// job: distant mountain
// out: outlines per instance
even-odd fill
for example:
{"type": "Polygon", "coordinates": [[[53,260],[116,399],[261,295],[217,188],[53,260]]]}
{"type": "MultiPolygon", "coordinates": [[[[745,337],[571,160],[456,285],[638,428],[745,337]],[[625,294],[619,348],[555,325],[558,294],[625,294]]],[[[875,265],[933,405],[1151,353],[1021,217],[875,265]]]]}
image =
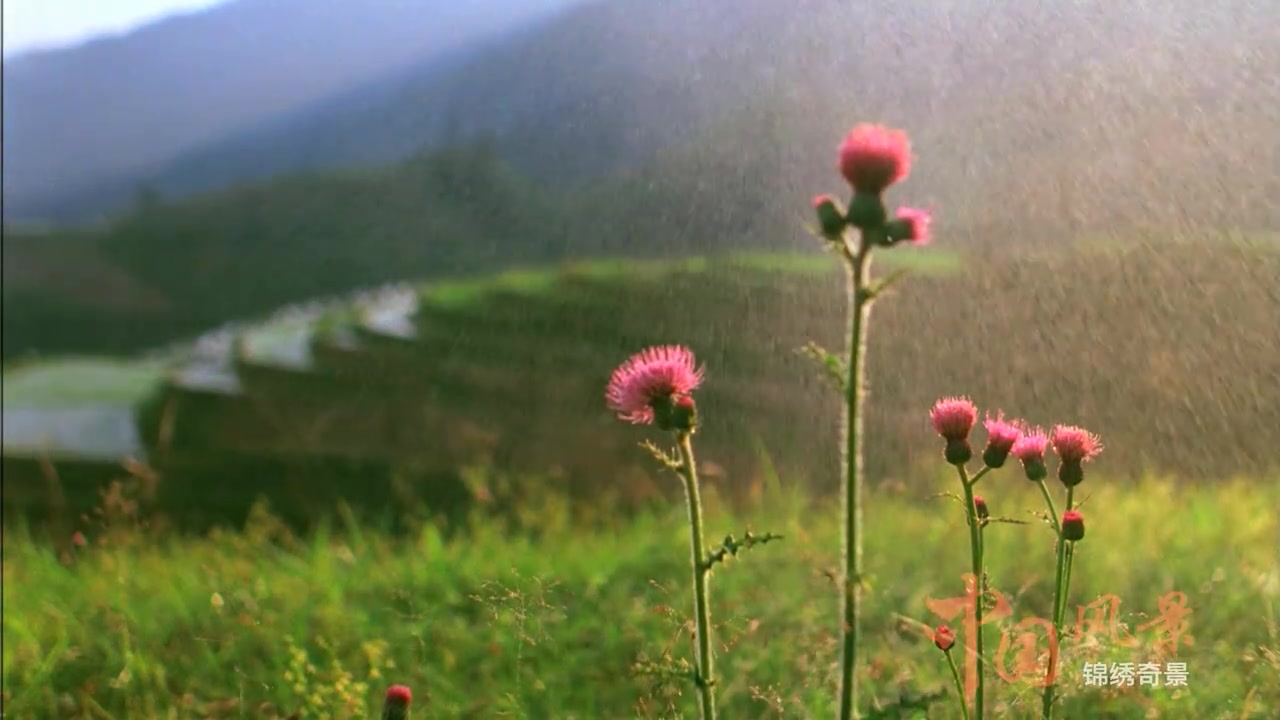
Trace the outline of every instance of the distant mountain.
{"type": "Polygon", "coordinates": [[[1210,207],[1228,221],[1263,226],[1276,222],[1276,173],[1261,170],[1280,166],[1280,84],[1280,49],[1267,32],[1280,21],[1280,7],[1250,0],[1225,0],[1210,9],[1185,0],[1159,0],[1123,5],[1097,0],[1052,6],[1004,0],[942,0],[934,2],[811,0],[798,4],[764,0],[616,0],[584,4],[505,36],[408,66],[180,154],[160,168],[62,197],[56,209],[71,218],[124,206],[141,186],[174,198],[255,179],[323,168],[387,163],[431,147],[492,133],[502,158],[531,177],[567,186],[594,184],[603,176],[649,167],[663,151],[685,147],[722,123],[736,123],[738,153],[781,152],[789,161],[772,172],[804,172],[791,183],[828,180],[832,139],[858,119],[884,119],[909,129],[923,157],[915,191],[982,236],[1033,223],[1038,232],[1076,234],[1101,221],[1134,224],[1165,221],[1186,211],[1190,193],[1231,191],[1210,207]],[[788,118],[783,125],[734,120],[768,114],[788,118]],[[975,188],[985,188],[992,203],[974,202],[975,188]]]}
{"type": "Polygon", "coordinates": [[[584,5],[505,39],[397,73],[174,163],[153,184],[160,196],[236,184],[174,202],[141,193],[134,208],[104,226],[45,248],[39,236],[17,250],[5,243],[5,347],[11,351],[123,351],[289,303],[369,284],[602,254],[674,255],[750,247],[776,249],[813,246],[801,229],[813,193],[842,191],[832,157],[842,134],[856,121],[885,121],[909,130],[917,156],[909,180],[889,200],[935,209],[937,236],[950,247],[987,253],[1054,245],[1086,237],[1139,238],[1174,233],[1275,232],[1280,226],[1279,44],[1268,42],[1280,5],[1226,0],[1209,11],[1184,0],[1150,0],[1137,6],[1090,0],[1052,7],[1001,0],[916,2],[811,0],[798,6],[773,0],[616,0],[584,5]],[[110,271],[127,302],[99,302],[41,280],[78,252],[110,271]],[[374,165],[408,155],[407,161],[384,167],[318,171],[333,166],[374,165]]]}
{"type": "Polygon", "coordinates": [[[5,221],[67,217],[68,199],[95,188],[108,188],[126,199],[136,190],[137,179],[153,173],[178,154],[219,139],[281,113],[383,75],[412,62],[430,63],[433,59],[571,5],[575,0],[473,0],[462,4],[440,0],[382,0],[363,2],[336,0],[234,0],[224,5],[156,22],[124,36],[104,38],[74,48],[32,53],[5,60],[3,91],[5,221]]]}

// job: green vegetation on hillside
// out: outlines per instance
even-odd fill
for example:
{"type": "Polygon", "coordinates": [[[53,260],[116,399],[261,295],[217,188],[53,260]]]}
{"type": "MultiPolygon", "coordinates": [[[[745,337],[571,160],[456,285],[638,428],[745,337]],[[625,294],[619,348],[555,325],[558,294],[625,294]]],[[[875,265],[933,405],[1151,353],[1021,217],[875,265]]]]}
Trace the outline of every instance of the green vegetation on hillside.
{"type": "MultiPolygon", "coordinates": [[[[122,273],[148,292],[152,302],[141,311],[112,311],[112,287],[103,287],[107,302],[53,285],[43,287],[19,280],[37,267],[35,259],[14,256],[15,268],[6,271],[4,341],[8,358],[34,350],[44,352],[128,353],[190,337],[224,323],[264,314],[279,306],[395,280],[488,270],[533,261],[547,261],[564,253],[558,233],[562,224],[553,196],[504,167],[485,143],[425,155],[391,169],[286,178],[176,204],[142,206],[96,235],[94,260],[105,266],[84,281],[89,283],[107,271],[122,273]]],[[[28,256],[63,241],[57,236],[27,239],[28,256]]],[[[74,271],[81,266],[70,256],[61,265],[74,271]]],[[[6,266],[12,251],[6,242],[6,266]]]]}
{"type": "Polygon", "coordinates": [[[162,380],[166,363],[162,361],[143,361],[106,358],[63,358],[57,360],[33,363],[25,367],[20,365],[5,370],[3,384],[3,403],[8,407],[50,408],[91,404],[109,404],[132,405],[143,401],[162,380]]]}
{"type": "MultiPolygon", "coordinates": [[[[296,538],[262,515],[245,532],[197,540],[86,527],[88,546],[78,550],[62,539],[52,547],[5,525],[3,682],[5,715],[48,718],[75,711],[105,718],[192,716],[213,718],[372,717],[387,684],[410,684],[417,716],[446,718],[659,718],[693,711],[688,687],[630,674],[635,661],[691,658],[685,619],[684,517],[676,508],[591,530],[572,527],[554,486],[526,504],[516,534],[477,513],[467,537],[448,541],[430,524],[395,542],[371,526],[341,525],[341,533],[296,538]]],[[[1083,486],[1090,531],[1077,552],[1070,603],[1083,606],[1108,593],[1120,598],[1119,619],[1141,643],[1123,648],[1102,632],[1094,649],[1064,640],[1062,661],[1063,717],[1105,720],[1145,717],[1266,719],[1280,712],[1280,563],[1276,553],[1278,479],[1275,475],[1179,490],[1158,478],[1113,483],[1103,469],[1115,443],[1083,486]],[[1188,687],[1084,687],[1083,662],[1186,662],[1188,687]],[[1156,631],[1137,628],[1155,617],[1162,595],[1181,590],[1193,614],[1176,654],[1161,654],[1156,631]]],[[[784,476],[761,487],[753,504],[732,515],[710,494],[711,535],[751,529],[784,533],[784,541],[753,550],[715,571],[720,696],[725,718],[830,717],[835,690],[837,590],[824,573],[835,565],[839,517],[798,505],[800,478],[784,476]]],[[[881,706],[939,692],[929,718],[954,718],[946,664],[918,626],[948,621],[929,612],[924,601],[955,596],[965,564],[963,515],[953,500],[930,495],[938,485],[906,491],[883,490],[869,498],[866,688],[881,706]]],[[[1051,534],[1026,513],[1042,506],[1029,484],[1007,471],[984,480],[993,515],[1033,522],[990,527],[988,556],[993,584],[1012,603],[1012,615],[987,631],[1017,643],[1016,622],[1047,614],[1052,592],[1051,534]]],[[[993,718],[1026,718],[1038,707],[1039,695],[1025,685],[1005,685],[992,672],[993,718]]],[[[471,478],[476,493],[502,495],[498,477],[482,474],[471,478]]],[[[1012,673],[1014,648],[996,659],[1012,673]]]]}
{"type": "MultiPolygon", "coordinates": [[[[811,340],[838,349],[844,299],[833,257],[746,255],[673,261],[606,261],[426,283],[418,293],[407,287],[394,303],[372,298],[282,316],[250,328],[213,367],[207,360],[164,376],[138,410],[138,433],[164,477],[155,500],[161,508],[195,507],[207,489],[238,518],[258,494],[296,505],[290,519],[299,521],[343,498],[373,513],[406,482],[413,494],[458,509],[458,468],[492,462],[513,473],[550,474],[587,510],[597,502],[644,503],[665,493],[625,429],[612,422],[599,397],[611,367],[641,346],[673,342],[690,344],[708,368],[701,455],[714,465],[708,476],[727,496],[740,497],[761,471],[753,447],[763,442],[781,467],[829,491],[835,480],[835,398],[815,365],[796,351],[811,340]],[[214,481],[220,472],[237,474],[235,488],[214,481]]],[[[961,392],[1036,423],[1078,422],[1104,435],[1114,471],[1135,474],[1154,469],[1184,478],[1271,471],[1280,439],[1280,338],[1271,329],[1280,307],[1273,280],[1280,275],[1280,250],[1273,241],[1216,237],[1128,247],[1104,244],[988,259],[979,273],[954,273],[962,259],[939,248],[890,254],[877,273],[906,264],[914,273],[876,313],[870,369],[877,390],[868,410],[876,435],[866,450],[869,476],[886,483],[909,481],[930,432],[918,413],[940,396],[961,392]]],[[[43,371],[38,365],[4,375],[22,397],[58,385],[28,404],[67,407],[66,398],[133,397],[159,370],[43,371]]]]}

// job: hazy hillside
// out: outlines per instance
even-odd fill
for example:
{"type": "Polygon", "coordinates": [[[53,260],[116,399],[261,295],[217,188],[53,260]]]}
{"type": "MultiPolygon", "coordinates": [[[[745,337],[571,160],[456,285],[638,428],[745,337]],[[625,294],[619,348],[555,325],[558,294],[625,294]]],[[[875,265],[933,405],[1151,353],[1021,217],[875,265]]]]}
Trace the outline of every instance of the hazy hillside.
{"type": "Polygon", "coordinates": [[[318,165],[395,157],[415,146],[407,132],[435,126],[445,139],[486,134],[490,139],[380,170],[288,176],[175,204],[149,204],[83,240],[85,262],[130,281],[156,301],[137,319],[63,288],[18,280],[53,266],[38,250],[5,250],[5,351],[120,351],[137,341],[160,342],[279,305],[371,283],[599,254],[662,255],[752,247],[788,250],[808,242],[801,229],[812,193],[841,190],[831,160],[841,135],[853,121],[879,118],[909,129],[918,157],[910,179],[892,200],[934,208],[939,236],[950,248],[1046,246],[1083,237],[1140,238],[1202,229],[1274,232],[1280,225],[1280,138],[1274,109],[1280,107],[1280,44],[1266,42],[1276,8],[1232,0],[1235,11],[1185,12],[1180,0],[1102,11],[1098,0],[1049,11],[995,0],[870,8],[818,2],[797,13],[767,0],[709,0],[700,4],[619,0],[581,7],[469,60],[459,56],[418,87],[411,72],[360,102],[333,100],[300,131],[217,153],[235,173],[250,172],[257,157],[284,169],[290,156],[318,165]],[[851,44],[848,27],[867,28],[866,39],[851,44]]]}
{"type": "Polygon", "coordinates": [[[350,86],[376,78],[411,61],[424,62],[568,5],[574,0],[483,0],[459,4],[434,0],[389,0],[355,3],[332,0],[234,0],[226,5],[157,22],[125,36],[104,38],[72,49],[34,53],[5,60],[4,97],[4,187],[6,220],[41,218],[77,209],[66,201],[92,188],[109,188],[117,199],[129,199],[139,179],[179,153],[350,86]]]}
{"type": "MultiPolygon", "coordinates": [[[[745,156],[769,142],[783,143],[805,153],[806,178],[825,179],[834,137],[856,118],[883,118],[908,127],[930,164],[920,168],[918,191],[990,233],[1033,224],[1043,231],[1074,233],[1099,220],[1145,225],[1185,213],[1186,196],[1205,192],[1223,197],[1211,222],[1274,225],[1280,138],[1280,45],[1273,36],[1280,9],[1252,0],[1228,0],[1210,9],[1182,0],[1161,0],[1122,6],[1096,0],[1051,7],[999,0],[857,4],[829,1],[806,3],[801,10],[772,0],[709,0],[695,4],[665,0],[617,0],[585,5],[507,38],[399,71],[183,154],[144,179],[165,193],[182,194],[302,169],[387,162],[475,132],[496,132],[501,153],[519,169],[539,178],[575,184],[647,160],[662,149],[686,144],[709,126],[741,114],[780,113],[790,118],[764,135],[741,134],[725,140],[745,156]],[[987,187],[1001,202],[975,203],[974,187],[987,187]]],[[[67,208],[119,206],[139,181],[101,186],[68,201],[67,208]]]]}
{"type": "MultiPolygon", "coordinates": [[[[142,455],[162,474],[162,503],[195,512],[244,511],[260,491],[304,517],[317,517],[336,496],[376,504],[387,500],[392,478],[410,472],[438,512],[458,501],[457,468],[485,462],[518,476],[552,474],[554,486],[581,498],[612,494],[638,501],[666,486],[636,447],[635,430],[617,422],[600,400],[610,369],[638,348],[661,343],[687,343],[708,364],[708,381],[697,397],[705,419],[698,451],[720,488],[740,497],[760,471],[759,441],[785,476],[826,493],[836,490],[837,433],[838,400],[816,366],[794,350],[811,340],[840,348],[845,293],[838,261],[830,256],[739,255],[728,257],[576,263],[325,298],[203,336],[200,341],[147,363],[59,362],[4,369],[6,471],[24,467],[5,507],[19,494],[36,503],[45,492],[36,458],[47,445],[115,472],[120,454],[142,455]]],[[[1273,321],[1280,312],[1280,243],[1209,235],[1114,247],[1072,245],[1041,254],[967,259],[939,247],[885,252],[876,260],[878,276],[906,267],[914,276],[875,311],[868,426],[878,428],[867,448],[868,477],[913,485],[931,476],[916,473],[915,459],[938,460],[926,410],[937,397],[960,392],[1038,423],[1078,421],[1107,439],[1107,474],[1171,473],[1195,482],[1274,471],[1272,450],[1280,440],[1280,345],[1273,321]]]]}
{"type": "Polygon", "coordinates": [[[555,211],[554,198],[509,171],[483,143],[421,157],[383,171],[283,178],[267,185],[242,188],[177,204],[142,206],[107,229],[95,232],[62,232],[4,243],[4,347],[7,358],[30,352],[126,352],[183,338],[208,326],[260,312],[280,304],[415,274],[437,275],[554,256],[562,251],[561,214],[555,211]]]}

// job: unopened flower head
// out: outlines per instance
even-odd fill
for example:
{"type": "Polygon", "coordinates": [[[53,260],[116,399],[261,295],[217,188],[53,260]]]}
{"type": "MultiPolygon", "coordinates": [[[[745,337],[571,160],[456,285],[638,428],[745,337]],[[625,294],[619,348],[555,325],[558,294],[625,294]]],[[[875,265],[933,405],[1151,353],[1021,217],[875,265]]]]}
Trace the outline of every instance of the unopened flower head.
{"type": "Polygon", "coordinates": [[[1010,453],[1022,463],[1027,479],[1036,482],[1042,481],[1047,475],[1047,468],[1045,464],[1044,457],[1048,444],[1048,438],[1040,428],[1023,429],[1022,435],[1014,442],[1010,453]]]}
{"type": "Polygon", "coordinates": [[[990,516],[988,505],[983,497],[974,495],[974,500],[975,512],[979,521],[986,521],[990,516]]]}
{"type": "Polygon", "coordinates": [[[1079,511],[1073,510],[1069,510],[1063,513],[1062,522],[1062,534],[1064,539],[1070,541],[1079,541],[1084,537],[1085,527],[1083,517],[1079,511]]]}
{"type": "Polygon", "coordinates": [[[950,629],[948,625],[940,625],[935,630],[933,634],[933,641],[936,647],[945,652],[950,650],[954,646],[956,638],[954,631],[950,629]]]}
{"type": "Polygon", "coordinates": [[[410,688],[404,685],[392,685],[386,692],[381,720],[404,720],[408,718],[409,709],[412,699],[412,694],[410,688]]]}
{"type": "Polygon", "coordinates": [[[697,425],[697,411],[696,404],[690,395],[681,395],[676,397],[671,414],[671,421],[672,429],[683,432],[691,432],[695,430],[697,425]]]}
{"type": "Polygon", "coordinates": [[[836,200],[829,195],[824,195],[815,196],[812,204],[817,214],[819,222],[819,228],[824,238],[831,241],[839,240],[843,235],[848,225],[845,213],[836,200]]]}
{"type": "Polygon", "coordinates": [[[889,243],[908,242],[918,245],[927,245],[931,239],[931,215],[928,211],[906,207],[902,207],[897,210],[895,219],[887,224],[885,230],[889,243]]]}
{"type": "Polygon", "coordinates": [[[632,356],[614,371],[606,390],[606,399],[609,408],[618,414],[619,418],[638,425],[656,422],[664,430],[674,429],[671,416],[677,400],[688,395],[701,384],[704,369],[695,366],[695,359],[691,350],[682,346],[658,346],[648,348],[632,356]]]}
{"type": "Polygon", "coordinates": [[[1074,426],[1058,425],[1053,428],[1051,442],[1055,452],[1060,458],[1058,477],[1065,486],[1074,487],[1083,481],[1083,464],[1098,455],[1103,448],[1099,437],[1082,428],[1074,426]]]}
{"type": "Polygon", "coordinates": [[[971,459],[972,453],[968,440],[969,435],[977,418],[977,409],[969,399],[961,397],[946,397],[937,401],[931,410],[930,418],[935,431],[946,440],[945,456],[948,463],[955,465],[963,465],[971,459]]]}
{"type": "Polygon", "coordinates": [[[987,445],[983,454],[983,461],[989,467],[998,469],[1002,467],[1015,444],[1023,434],[1021,424],[1017,421],[1006,421],[1002,412],[995,417],[988,414],[984,424],[987,434],[987,445]]]}
{"type": "Polygon", "coordinates": [[[910,143],[907,136],[903,131],[879,125],[859,124],[850,131],[839,148],[839,171],[859,195],[881,195],[888,186],[907,178],[911,163],[910,143]]]}

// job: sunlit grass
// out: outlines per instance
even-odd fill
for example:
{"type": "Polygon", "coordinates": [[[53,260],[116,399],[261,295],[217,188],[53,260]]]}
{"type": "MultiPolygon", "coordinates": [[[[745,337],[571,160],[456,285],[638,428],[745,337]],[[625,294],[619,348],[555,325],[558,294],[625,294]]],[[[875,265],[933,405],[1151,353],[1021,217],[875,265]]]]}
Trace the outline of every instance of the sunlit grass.
{"type": "MultiPolygon", "coordinates": [[[[621,522],[600,532],[572,529],[553,502],[525,518],[540,536],[506,534],[493,522],[478,520],[469,534],[448,540],[429,525],[402,541],[366,526],[296,541],[262,517],[245,532],[202,539],[147,539],[133,532],[95,536],[69,567],[59,563],[56,551],[10,526],[5,535],[3,679],[6,715],[54,718],[63,707],[91,708],[95,717],[282,717],[298,709],[340,717],[371,717],[385,684],[408,682],[424,717],[661,717],[669,701],[689,714],[690,693],[674,698],[628,672],[636,657],[689,656],[683,577],[683,510],[621,522]]],[[[1187,593],[1193,644],[1178,651],[1190,673],[1188,690],[1082,687],[1081,662],[1097,660],[1141,662],[1153,656],[1146,634],[1142,646],[1067,653],[1063,670],[1064,717],[1268,718],[1280,711],[1277,560],[1279,478],[1257,478],[1187,489],[1152,478],[1129,484],[1092,475],[1081,488],[1088,525],[1073,577],[1072,605],[1109,593],[1119,596],[1125,621],[1139,626],[1169,590],[1187,593]]],[[[834,694],[836,591],[824,573],[835,567],[839,517],[792,494],[786,480],[760,486],[755,510],[734,516],[712,496],[708,521],[712,538],[750,528],[785,533],[786,541],[755,549],[715,573],[723,710],[726,718],[829,717],[834,694]]],[[[960,595],[965,552],[960,504],[946,497],[881,491],[867,508],[870,573],[866,675],[870,696],[884,703],[946,686],[941,656],[911,623],[936,624],[923,601],[960,595]]],[[[1031,523],[994,525],[987,531],[992,582],[1013,604],[1012,622],[1048,612],[1051,531],[1030,514],[1041,506],[1032,485],[1006,470],[981,481],[993,514],[1031,523]]],[[[1036,693],[995,682],[994,717],[1027,717],[1037,701],[1036,693]]],[[[928,717],[949,717],[950,706],[937,704],[928,717]]]]}

